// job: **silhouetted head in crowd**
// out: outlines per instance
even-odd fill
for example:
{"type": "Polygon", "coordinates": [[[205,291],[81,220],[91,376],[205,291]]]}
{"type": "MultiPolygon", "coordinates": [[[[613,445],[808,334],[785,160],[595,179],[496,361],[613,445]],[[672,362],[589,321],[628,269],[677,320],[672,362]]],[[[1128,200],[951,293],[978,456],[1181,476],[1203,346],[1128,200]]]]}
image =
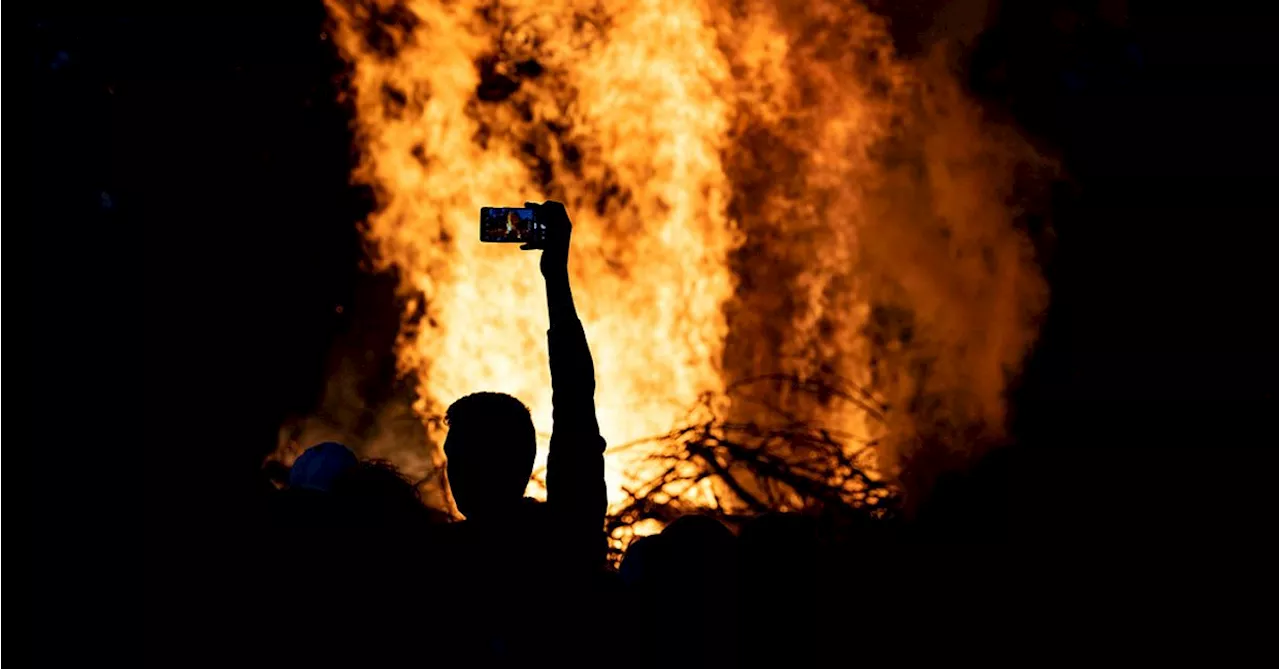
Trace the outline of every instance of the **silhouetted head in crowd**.
{"type": "Polygon", "coordinates": [[[646,589],[652,587],[653,580],[659,576],[657,570],[664,557],[659,535],[651,535],[637,538],[627,547],[618,572],[624,586],[640,589],[646,589]]]}
{"type": "Polygon", "coordinates": [[[275,473],[285,481],[285,489],[276,497],[273,512],[275,522],[287,527],[302,528],[308,527],[313,528],[328,527],[338,520],[337,505],[331,492],[337,480],[346,472],[358,466],[358,460],[353,452],[344,445],[334,442],[326,442],[308,448],[293,463],[289,469],[275,473]]]}
{"type": "Polygon", "coordinates": [[[351,450],[342,444],[335,442],[324,442],[308,448],[294,462],[288,473],[288,484],[290,488],[326,492],[330,490],[335,482],[343,473],[357,465],[358,459],[351,450]]]}
{"type": "Polygon", "coordinates": [[[470,519],[500,517],[520,504],[532,472],[536,448],[536,436],[529,409],[516,398],[502,393],[480,392],[460,398],[447,409],[445,420],[449,429],[444,446],[447,462],[446,470],[450,489],[459,511],[470,519]]]}
{"type": "Polygon", "coordinates": [[[429,520],[428,510],[423,504],[417,487],[390,463],[383,460],[366,460],[345,471],[335,481],[332,488],[349,519],[358,525],[373,526],[403,527],[407,524],[429,520]]]}
{"type": "Polygon", "coordinates": [[[687,515],[679,518],[664,529],[660,536],[669,549],[684,565],[686,569],[698,568],[709,574],[724,569],[733,561],[736,541],[734,535],[724,524],[713,518],[701,515],[687,515]]]}
{"type": "Polygon", "coordinates": [[[699,606],[696,622],[691,623],[698,633],[660,634],[659,641],[634,650],[623,662],[624,666],[734,666],[730,638],[733,616],[720,614],[700,615],[704,611],[718,610],[724,612],[736,610],[733,590],[736,568],[735,549],[736,539],[730,530],[714,518],[692,514],[677,519],[659,534],[642,538],[632,543],[625,555],[619,574],[629,591],[628,607],[635,618],[633,622],[647,630],[668,620],[675,602],[697,602],[699,606]]]}
{"type": "Polygon", "coordinates": [[[682,516],[669,525],[661,534],[640,538],[629,546],[620,569],[624,584],[644,590],[690,593],[716,590],[728,585],[734,567],[736,539],[729,529],[713,518],[697,515],[682,516]]]}

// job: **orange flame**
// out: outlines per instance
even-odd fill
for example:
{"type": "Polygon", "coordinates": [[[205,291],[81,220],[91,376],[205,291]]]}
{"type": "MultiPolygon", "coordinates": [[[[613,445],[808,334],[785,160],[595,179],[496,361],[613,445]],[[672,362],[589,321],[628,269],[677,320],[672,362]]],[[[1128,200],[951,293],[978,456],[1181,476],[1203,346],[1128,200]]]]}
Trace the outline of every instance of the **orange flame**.
{"type": "MultiPolygon", "coordinates": [[[[668,431],[703,394],[723,392],[726,379],[765,373],[834,374],[880,391],[891,407],[928,392],[960,423],[1003,421],[1004,370],[1016,366],[1035,335],[1031,320],[1043,300],[1043,286],[1006,205],[1014,166],[1030,159],[1024,146],[988,130],[952,86],[895,57],[881,20],[858,5],[780,0],[457,0],[329,1],[335,42],[349,65],[361,161],[353,177],[376,188],[378,207],[365,228],[381,267],[398,269],[410,303],[398,355],[402,370],[420,379],[419,415],[429,419],[462,394],[480,390],[509,392],[529,404],[540,432],[551,428],[545,306],[535,255],[477,241],[478,208],[552,199],[564,200],[575,223],[571,269],[575,294],[597,365],[599,418],[606,439],[613,445],[668,431]],[[939,360],[925,378],[908,372],[921,360],[939,360]],[[910,313],[905,325],[883,314],[910,313]]],[[[619,501],[644,464],[614,456],[607,465],[611,501],[619,501]]],[[[810,405],[807,414],[872,438],[866,418],[810,405]]],[[[901,443],[909,442],[914,418],[902,411],[888,421],[901,443]]],[[[428,419],[430,439],[442,437],[428,419]]]]}

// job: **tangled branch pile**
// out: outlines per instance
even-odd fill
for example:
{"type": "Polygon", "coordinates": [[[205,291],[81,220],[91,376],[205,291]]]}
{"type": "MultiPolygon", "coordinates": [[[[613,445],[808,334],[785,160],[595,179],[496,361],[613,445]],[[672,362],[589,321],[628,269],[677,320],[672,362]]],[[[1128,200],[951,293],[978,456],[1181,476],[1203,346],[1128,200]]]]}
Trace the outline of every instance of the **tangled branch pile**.
{"type": "Polygon", "coordinates": [[[875,472],[876,439],[830,430],[797,417],[795,413],[758,398],[803,395],[813,402],[849,404],[848,410],[862,411],[874,424],[882,424],[884,407],[868,392],[839,380],[814,381],[791,376],[773,375],[749,379],[732,385],[727,394],[731,401],[752,403],[760,408],[750,421],[727,421],[716,397],[704,396],[691,413],[689,423],[664,435],[615,447],[609,453],[641,452],[645,461],[661,463],[660,474],[627,489],[628,501],[612,510],[606,524],[616,550],[624,550],[645,525],[665,525],[684,514],[697,513],[713,516],[731,525],[765,512],[793,512],[851,514],[880,519],[892,515],[897,492],[893,485],[875,472]],[[770,392],[753,392],[769,384],[770,392]],[[777,393],[778,386],[785,386],[785,394],[777,393]]]}

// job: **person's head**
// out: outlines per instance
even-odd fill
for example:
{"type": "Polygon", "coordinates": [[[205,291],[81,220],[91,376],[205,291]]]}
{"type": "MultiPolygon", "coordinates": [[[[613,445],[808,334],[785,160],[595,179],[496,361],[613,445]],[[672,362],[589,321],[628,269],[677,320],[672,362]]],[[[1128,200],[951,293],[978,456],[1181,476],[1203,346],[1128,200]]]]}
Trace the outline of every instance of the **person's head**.
{"type": "Polygon", "coordinates": [[[700,515],[690,515],[678,518],[659,534],[643,537],[633,542],[627,549],[620,570],[620,575],[625,585],[644,592],[643,596],[666,602],[668,594],[697,592],[707,589],[713,590],[727,584],[735,565],[736,539],[731,531],[716,519],[700,515]]]}
{"type": "Polygon", "coordinates": [[[727,581],[734,567],[736,544],[736,537],[722,522],[708,516],[693,514],[680,517],[665,528],[659,536],[665,545],[676,572],[682,575],[677,578],[688,580],[683,590],[691,592],[701,589],[714,590],[728,585],[727,581]]]}
{"type": "Polygon", "coordinates": [[[338,478],[345,472],[355,467],[358,463],[356,456],[348,447],[336,442],[325,442],[309,448],[296,459],[288,473],[288,484],[290,488],[310,490],[320,492],[328,492],[338,478]]]}
{"type": "MultiPolygon", "coordinates": [[[[728,611],[736,610],[733,589],[735,582],[735,538],[731,531],[716,519],[698,514],[676,519],[660,533],[639,539],[629,546],[621,567],[620,576],[629,592],[634,622],[647,632],[668,617],[671,602],[684,600],[711,603],[728,611]]],[[[731,636],[732,615],[718,615],[699,619],[702,635],[659,635],[660,642],[638,650],[636,665],[657,664],[660,660],[674,658],[679,665],[715,665],[721,661],[734,666],[732,651],[723,641],[731,636]]]]}
{"type": "Polygon", "coordinates": [[[422,503],[417,487],[390,462],[382,460],[364,460],[347,470],[333,482],[333,493],[338,497],[348,521],[359,526],[403,526],[427,520],[429,511],[422,503]]]}
{"type": "Polygon", "coordinates": [[[449,429],[444,446],[447,463],[446,470],[450,489],[459,511],[470,518],[500,514],[515,507],[520,503],[532,472],[536,448],[536,436],[529,409],[516,398],[502,393],[480,392],[460,398],[447,409],[445,421],[449,429]]]}
{"type": "Polygon", "coordinates": [[[658,572],[666,557],[663,552],[660,535],[650,535],[636,539],[627,547],[619,569],[619,576],[625,586],[645,592],[652,588],[655,580],[663,576],[658,572]]]}

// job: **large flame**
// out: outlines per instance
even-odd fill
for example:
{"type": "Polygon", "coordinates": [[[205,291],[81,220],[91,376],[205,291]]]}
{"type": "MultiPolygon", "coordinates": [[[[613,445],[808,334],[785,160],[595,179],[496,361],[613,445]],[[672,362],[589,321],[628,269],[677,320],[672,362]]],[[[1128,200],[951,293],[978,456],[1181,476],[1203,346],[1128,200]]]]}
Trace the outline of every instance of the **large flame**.
{"type": "MultiPolygon", "coordinates": [[[[959,424],[1001,424],[1005,371],[1016,366],[1034,334],[1031,320],[1044,291],[1007,205],[1014,168],[1027,154],[986,130],[953,87],[896,58],[881,20],[857,4],[779,0],[374,0],[329,0],[334,40],[350,66],[357,141],[363,155],[354,178],[375,188],[378,206],[365,227],[380,266],[397,268],[410,303],[398,355],[402,369],[420,380],[419,410],[437,444],[441,435],[431,418],[460,395],[480,390],[509,392],[529,404],[540,433],[551,429],[545,306],[535,255],[477,240],[479,208],[561,199],[574,219],[573,286],[597,365],[599,417],[607,441],[617,444],[668,431],[704,393],[721,393],[728,379],[770,373],[837,376],[876,390],[895,411],[887,422],[900,444],[911,443],[922,397],[959,424]]],[[[867,433],[866,418],[820,405],[793,408],[854,433],[867,433]]],[[[635,459],[610,458],[608,480],[612,502],[642,473],[635,459]]]]}

